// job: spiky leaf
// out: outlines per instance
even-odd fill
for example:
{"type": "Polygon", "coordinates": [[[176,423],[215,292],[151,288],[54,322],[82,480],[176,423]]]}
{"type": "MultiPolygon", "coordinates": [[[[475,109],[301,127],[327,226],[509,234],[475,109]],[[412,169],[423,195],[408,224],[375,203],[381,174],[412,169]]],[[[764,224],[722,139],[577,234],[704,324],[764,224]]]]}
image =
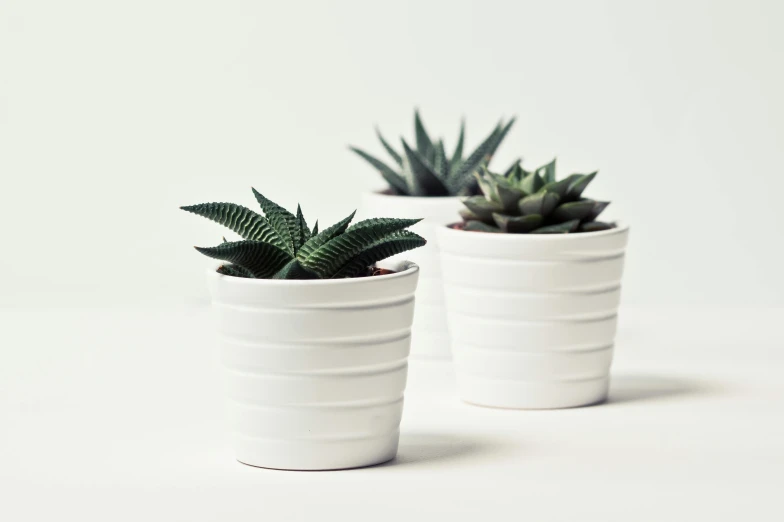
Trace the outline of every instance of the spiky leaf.
{"type": "Polygon", "coordinates": [[[195,247],[197,251],[209,257],[222,260],[240,266],[249,271],[257,278],[269,278],[291,259],[291,255],[285,250],[269,243],[258,241],[243,240],[243,241],[224,243],[212,248],[195,247]]]}
{"type": "Polygon", "coordinates": [[[538,191],[541,192],[548,192],[558,194],[561,200],[565,200],[567,192],[570,186],[580,174],[573,174],[561,180],[547,183],[538,191]]]}
{"type": "Polygon", "coordinates": [[[573,201],[579,199],[585,189],[598,173],[596,172],[584,175],[575,175],[573,180],[568,187],[566,195],[568,199],[573,201]]]}
{"type": "Polygon", "coordinates": [[[332,277],[345,263],[364,250],[391,233],[407,228],[421,220],[414,219],[373,218],[358,223],[347,229],[345,233],[325,243],[308,255],[299,257],[302,267],[324,278],[332,277]]]}
{"type": "Polygon", "coordinates": [[[378,128],[376,128],[376,133],[382,145],[387,152],[399,166],[402,166],[402,158],[400,154],[398,154],[384,138],[378,128]]]}
{"type": "Polygon", "coordinates": [[[429,162],[432,164],[434,157],[434,150],[433,144],[428,134],[425,129],[420,117],[418,110],[415,110],[415,133],[417,152],[429,162]]]}
{"type": "Polygon", "coordinates": [[[444,183],[417,151],[413,151],[404,140],[401,140],[403,145],[405,155],[412,172],[415,191],[431,196],[446,196],[450,194],[444,183]]]}
{"type": "Polygon", "coordinates": [[[206,203],[180,207],[181,209],[207,218],[227,227],[245,239],[270,243],[281,248],[285,248],[285,242],[271,225],[266,218],[245,207],[231,203],[206,203]]]}
{"type": "Polygon", "coordinates": [[[352,258],[341,267],[332,277],[334,278],[355,277],[360,275],[368,267],[373,265],[377,262],[387,258],[418,247],[422,246],[427,243],[424,238],[410,231],[399,231],[394,232],[370,245],[352,258]]]}
{"type": "Polygon", "coordinates": [[[311,234],[301,209],[300,205],[298,203],[296,216],[297,224],[297,228],[295,240],[295,253],[299,250],[304,243],[310,238],[311,234]]]}
{"type": "Polygon", "coordinates": [[[445,180],[448,174],[449,164],[446,155],[444,147],[443,141],[439,140],[435,146],[435,157],[433,167],[434,170],[441,180],[445,180]]]}
{"type": "Polygon", "coordinates": [[[582,200],[584,201],[569,202],[558,206],[552,213],[550,217],[553,221],[557,223],[575,220],[584,220],[593,211],[594,203],[592,200],[582,200]]]}
{"type": "Polygon", "coordinates": [[[408,195],[409,193],[409,188],[405,179],[383,162],[360,149],[353,147],[348,148],[364,159],[380,172],[382,176],[397,194],[408,195]]]}
{"type": "Polygon", "coordinates": [[[461,118],[460,131],[458,141],[455,149],[450,160],[450,170],[454,171],[457,167],[462,161],[463,150],[464,146],[465,132],[465,120],[461,118]]]}
{"type": "Polygon", "coordinates": [[[493,216],[495,222],[502,231],[509,233],[525,233],[540,227],[544,220],[543,216],[536,214],[516,217],[512,216],[495,213],[493,216]]]}
{"type": "Polygon", "coordinates": [[[248,270],[238,265],[228,264],[220,265],[216,271],[221,274],[236,277],[249,278],[253,278],[253,274],[248,270]]]}
{"type": "Polygon", "coordinates": [[[550,183],[555,181],[556,171],[556,159],[554,158],[551,162],[539,168],[534,172],[538,173],[543,180],[545,184],[550,183]]]}
{"type": "Polygon", "coordinates": [[[317,234],[314,232],[311,237],[300,249],[297,254],[298,259],[302,260],[308,257],[316,250],[334,238],[345,232],[356,213],[356,210],[347,217],[317,234]]]}
{"type": "Polygon", "coordinates": [[[520,183],[521,190],[527,194],[533,194],[540,190],[545,184],[544,180],[538,172],[531,172],[524,177],[520,183]]]}
{"type": "Polygon", "coordinates": [[[489,224],[493,223],[493,213],[503,212],[503,209],[500,204],[489,201],[483,196],[472,196],[463,199],[462,202],[478,219],[489,224]]]}
{"type": "Polygon", "coordinates": [[[265,197],[254,188],[252,188],[253,194],[264,212],[267,219],[287,245],[287,248],[293,256],[299,248],[298,242],[299,228],[296,216],[284,208],[265,197]]]}
{"type": "Polygon", "coordinates": [[[318,234],[318,219],[315,223],[311,232],[311,236],[314,236],[318,234]]]}
{"type": "Polygon", "coordinates": [[[561,234],[575,232],[578,228],[580,224],[580,220],[573,220],[562,223],[543,227],[534,230],[530,233],[537,234],[561,234]]]}
{"type": "Polygon", "coordinates": [[[557,207],[560,198],[558,194],[550,192],[538,192],[538,193],[527,196],[519,201],[519,210],[524,215],[540,215],[546,218],[557,207]]]}
{"type": "Polygon", "coordinates": [[[276,272],[272,275],[271,279],[317,279],[319,275],[303,268],[298,259],[292,259],[276,272]]]}
{"type": "Polygon", "coordinates": [[[489,136],[470,154],[466,160],[461,162],[459,166],[450,176],[447,182],[450,193],[454,195],[458,195],[471,185],[473,178],[473,174],[483,166],[487,164],[505,136],[511,126],[514,122],[514,117],[505,127],[499,124],[489,136]]]}
{"type": "Polygon", "coordinates": [[[494,226],[485,223],[481,221],[469,221],[464,225],[463,229],[467,231],[489,232],[494,233],[499,233],[502,231],[500,229],[494,226]]]}
{"type": "Polygon", "coordinates": [[[586,217],[586,221],[594,221],[610,204],[610,202],[602,201],[594,201],[594,206],[590,214],[586,217]]]}

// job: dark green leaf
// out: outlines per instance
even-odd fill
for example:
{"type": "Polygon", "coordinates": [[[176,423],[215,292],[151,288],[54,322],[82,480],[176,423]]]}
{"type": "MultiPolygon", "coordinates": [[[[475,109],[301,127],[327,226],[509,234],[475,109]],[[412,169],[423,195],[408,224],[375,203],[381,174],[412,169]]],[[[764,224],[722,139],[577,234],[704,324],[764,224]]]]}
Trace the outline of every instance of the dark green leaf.
{"type": "Polygon", "coordinates": [[[266,218],[245,207],[231,203],[205,203],[189,206],[180,207],[181,209],[207,218],[227,227],[245,239],[270,243],[284,249],[286,244],[266,218]]]}
{"type": "Polygon", "coordinates": [[[397,173],[383,162],[358,148],[350,147],[350,149],[364,159],[380,172],[383,177],[394,191],[398,194],[406,195],[409,194],[409,189],[405,179],[401,175],[397,173]]]}
{"type": "Polygon", "coordinates": [[[197,251],[207,256],[241,266],[251,272],[255,278],[269,278],[291,259],[291,255],[285,250],[266,242],[244,240],[243,241],[224,243],[218,246],[210,248],[195,247],[197,251]]]}
{"type": "Polygon", "coordinates": [[[303,214],[302,213],[300,205],[298,204],[296,217],[297,223],[297,228],[295,240],[295,254],[301,247],[310,237],[311,233],[306,222],[303,214]]]}
{"type": "Polygon", "coordinates": [[[594,202],[590,199],[581,201],[565,203],[558,206],[552,213],[550,217],[553,221],[559,223],[574,220],[582,220],[588,218],[594,207],[594,202]]]}
{"type": "Polygon", "coordinates": [[[563,200],[565,199],[568,190],[570,186],[575,180],[579,175],[577,174],[573,174],[561,180],[547,183],[538,190],[541,192],[545,192],[556,193],[563,200]]]}
{"type": "Polygon", "coordinates": [[[311,237],[302,247],[297,254],[298,259],[302,260],[311,254],[316,250],[334,238],[345,232],[356,213],[356,210],[348,216],[337,223],[317,234],[314,232],[311,237]]]}
{"type": "Polygon", "coordinates": [[[423,246],[426,242],[425,239],[414,233],[409,231],[394,232],[375,242],[363,250],[348,261],[332,276],[334,278],[355,277],[364,272],[367,268],[384,259],[411,249],[423,246]]]}
{"type": "Polygon", "coordinates": [[[318,234],[318,219],[315,223],[313,228],[311,232],[311,236],[314,236],[318,234]]]}
{"type": "Polygon", "coordinates": [[[610,202],[600,201],[594,201],[594,206],[591,213],[586,217],[586,221],[592,221],[596,219],[604,210],[608,205],[609,207],[610,202]]]}
{"type": "Polygon", "coordinates": [[[509,233],[526,233],[539,227],[543,224],[544,219],[541,215],[535,214],[517,217],[495,213],[493,216],[495,222],[502,231],[509,233]]]}
{"type": "Polygon", "coordinates": [[[397,164],[402,167],[402,158],[391,146],[384,138],[380,132],[381,131],[376,127],[376,133],[381,143],[384,148],[397,164]]]}
{"type": "Polygon", "coordinates": [[[291,260],[271,276],[272,279],[316,279],[319,277],[316,273],[309,271],[302,267],[302,266],[297,258],[291,260]]]}
{"type": "Polygon", "coordinates": [[[594,178],[598,172],[596,172],[584,175],[576,174],[572,182],[567,189],[567,199],[573,201],[579,199],[587,186],[594,178]]]}
{"type": "Polygon", "coordinates": [[[543,227],[536,229],[529,233],[538,234],[559,234],[575,232],[579,226],[580,222],[579,220],[574,220],[562,223],[543,227]]]}
{"type": "Polygon", "coordinates": [[[519,205],[520,212],[524,215],[540,215],[546,217],[555,209],[559,201],[559,197],[556,193],[546,192],[539,192],[534,194],[527,196],[520,200],[519,205]]]}
{"type": "Polygon", "coordinates": [[[461,119],[459,138],[456,147],[450,160],[450,171],[454,172],[454,171],[462,161],[462,157],[464,144],[465,134],[465,121],[461,119]]]}
{"type": "Polygon", "coordinates": [[[545,182],[538,172],[533,172],[526,174],[520,183],[521,190],[527,194],[533,194],[540,190],[545,184],[545,182]]]}
{"type": "Polygon", "coordinates": [[[463,208],[458,211],[458,212],[461,217],[464,221],[478,220],[479,218],[472,211],[467,208],[463,208]]]}
{"type": "Polygon", "coordinates": [[[422,123],[418,110],[415,110],[415,132],[417,152],[423,157],[432,163],[434,157],[433,152],[433,144],[422,123]]]}
{"type": "Polygon", "coordinates": [[[456,171],[451,174],[447,183],[449,187],[449,192],[454,195],[458,195],[468,187],[472,182],[474,173],[487,164],[493,151],[498,147],[498,135],[502,130],[497,127],[474,151],[467,159],[460,164],[456,171]]]}
{"type": "Polygon", "coordinates": [[[502,212],[503,208],[499,204],[489,201],[483,196],[473,196],[462,199],[462,203],[477,217],[477,219],[489,224],[493,223],[493,213],[502,212]]]}
{"type": "Polygon", "coordinates": [[[502,231],[498,228],[480,221],[468,221],[464,226],[463,230],[468,231],[499,233],[502,231]]]}
{"type": "Polygon", "coordinates": [[[248,270],[238,265],[228,264],[222,264],[216,271],[221,274],[236,277],[249,278],[253,278],[253,274],[248,270]]]}
{"type": "Polygon", "coordinates": [[[445,180],[448,174],[449,164],[446,155],[444,147],[443,141],[439,140],[435,147],[435,157],[433,165],[433,169],[438,176],[441,180],[445,180]]]}
{"type": "Polygon", "coordinates": [[[265,197],[254,188],[252,188],[255,197],[264,212],[267,219],[287,245],[287,248],[293,256],[298,249],[297,239],[299,232],[299,228],[296,216],[288,211],[284,208],[265,197]]]}
{"type": "Polygon", "coordinates": [[[556,171],[556,159],[554,158],[551,162],[539,168],[534,171],[540,175],[544,182],[544,184],[550,183],[555,181],[556,171]]]}
{"type": "Polygon", "coordinates": [[[431,196],[447,196],[449,193],[444,183],[417,151],[413,151],[404,140],[401,140],[403,145],[405,155],[412,172],[416,192],[420,192],[424,195],[431,196]]]}
{"type": "Polygon", "coordinates": [[[613,224],[602,222],[593,221],[580,224],[578,231],[581,232],[591,232],[607,230],[615,228],[615,225],[613,224]]]}

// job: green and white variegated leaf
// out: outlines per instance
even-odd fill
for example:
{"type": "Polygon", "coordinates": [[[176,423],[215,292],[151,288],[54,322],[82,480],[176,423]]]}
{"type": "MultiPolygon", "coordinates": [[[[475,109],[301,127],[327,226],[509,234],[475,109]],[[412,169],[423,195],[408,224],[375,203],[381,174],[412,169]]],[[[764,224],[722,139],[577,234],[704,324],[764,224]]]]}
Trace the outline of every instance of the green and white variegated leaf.
{"type": "Polygon", "coordinates": [[[207,218],[227,227],[245,239],[270,243],[280,248],[285,248],[286,243],[271,225],[266,218],[245,207],[231,203],[220,203],[214,202],[180,207],[181,209],[207,218]]]}
{"type": "Polygon", "coordinates": [[[450,173],[455,172],[462,160],[465,136],[465,119],[461,120],[459,137],[457,142],[456,147],[449,162],[450,169],[450,173]]]}
{"type": "Polygon", "coordinates": [[[300,256],[299,261],[303,268],[317,274],[323,278],[333,277],[341,267],[355,256],[378,241],[392,233],[407,228],[421,220],[416,219],[374,218],[357,223],[349,228],[342,234],[325,243],[306,256],[300,256]]]}
{"type": "Polygon", "coordinates": [[[287,248],[292,255],[295,255],[298,248],[297,240],[299,233],[299,227],[296,216],[284,208],[265,197],[254,188],[252,188],[253,193],[259,204],[264,212],[267,219],[287,244],[287,248]]]}
{"type": "Polygon", "coordinates": [[[585,220],[590,215],[594,208],[594,201],[590,200],[584,200],[582,201],[570,202],[559,205],[552,213],[550,217],[554,222],[559,223],[574,220],[585,220]]]}
{"type": "Polygon", "coordinates": [[[376,241],[356,255],[343,265],[332,277],[336,278],[355,277],[361,275],[367,268],[382,260],[409,250],[422,246],[426,243],[425,239],[418,235],[409,231],[401,230],[390,234],[380,240],[376,241]]]}
{"type": "Polygon", "coordinates": [[[289,252],[272,244],[259,241],[253,241],[243,240],[243,241],[224,243],[212,248],[195,247],[197,251],[207,256],[237,265],[251,272],[254,278],[269,278],[284,266],[291,258],[289,252]]]}
{"type": "Polygon", "coordinates": [[[344,233],[357,212],[355,211],[342,220],[317,234],[314,232],[311,237],[300,249],[297,254],[297,258],[301,260],[306,258],[319,248],[334,238],[344,233]]]}
{"type": "Polygon", "coordinates": [[[350,147],[351,150],[364,159],[380,172],[382,176],[387,182],[395,193],[401,195],[409,195],[410,193],[409,186],[404,176],[397,173],[391,168],[383,162],[360,149],[354,147],[350,147]]]}
{"type": "Polygon", "coordinates": [[[445,196],[449,195],[449,191],[444,183],[435,172],[428,162],[416,151],[412,150],[404,140],[401,140],[403,145],[405,155],[408,164],[411,169],[415,194],[420,194],[428,196],[445,196]]]}
{"type": "Polygon", "coordinates": [[[580,224],[580,220],[572,220],[563,223],[542,227],[534,230],[529,233],[538,234],[557,234],[570,233],[575,232],[578,228],[580,224]]]}
{"type": "Polygon", "coordinates": [[[222,264],[216,271],[221,274],[236,277],[249,278],[253,278],[253,274],[248,270],[238,265],[230,264],[222,264]]]}
{"type": "Polygon", "coordinates": [[[398,165],[402,167],[403,160],[401,155],[397,153],[385,139],[378,128],[376,128],[376,133],[382,145],[387,152],[393,159],[398,165]]]}
{"type": "Polygon", "coordinates": [[[415,134],[417,151],[431,166],[434,162],[435,155],[434,152],[434,146],[431,139],[425,129],[420,116],[418,110],[415,110],[415,134]]]}

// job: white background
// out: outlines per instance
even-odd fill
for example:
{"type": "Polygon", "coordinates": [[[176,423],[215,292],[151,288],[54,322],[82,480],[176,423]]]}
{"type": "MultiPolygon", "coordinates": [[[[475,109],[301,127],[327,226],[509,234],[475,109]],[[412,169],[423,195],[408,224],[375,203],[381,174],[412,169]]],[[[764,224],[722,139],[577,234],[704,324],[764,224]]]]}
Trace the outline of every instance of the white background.
{"type": "Polygon", "coordinates": [[[784,459],[784,336],[781,331],[784,290],[782,219],[784,119],[784,1],[281,2],[169,0],[0,0],[0,520],[436,520],[447,512],[452,520],[781,520],[784,459]],[[389,138],[412,135],[412,110],[419,105],[428,129],[454,147],[460,116],[467,117],[469,144],[476,144],[502,116],[519,118],[496,158],[499,167],[522,155],[529,167],[558,156],[560,174],[600,169],[589,194],[614,201],[607,213],[632,225],[610,400],[601,406],[562,411],[503,412],[467,406],[455,399],[451,367],[411,363],[399,457],[388,465],[341,473],[287,473],[255,469],[235,463],[221,421],[220,365],[211,334],[203,269],[208,263],[190,246],[218,244],[222,228],[178,209],[181,204],[229,200],[253,206],[250,185],[290,208],[301,202],[311,223],[336,221],[358,206],[359,193],[382,186],[379,176],[345,148],[350,143],[380,154],[372,128],[377,123],[389,138]]]}
{"type": "Polygon", "coordinates": [[[623,300],[626,305],[784,306],[784,280],[780,201],[783,193],[784,77],[782,70],[784,3],[777,1],[363,2],[109,1],[0,0],[0,228],[0,305],[11,306],[118,304],[147,299],[205,299],[201,270],[206,265],[190,246],[217,244],[223,229],[177,209],[179,205],[218,200],[254,205],[250,185],[290,208],[301,202],[310,221],[332,222],[356,208],[361,191],[382,186],[379,176],[345,148],[350,142],[381,154],[372,129],[377,123],[391,139],[412,135],[412,109],[419,105],[428,128],[454,146],[460,115],[467,118],[469,142],[474,145],[503,116],[520,118],[496,158],[499,167],[522,155],[531,167],[558,155],[560,172],[600,170],[589,194],[614,201],[608,214],[633,225],[623,300]]]}

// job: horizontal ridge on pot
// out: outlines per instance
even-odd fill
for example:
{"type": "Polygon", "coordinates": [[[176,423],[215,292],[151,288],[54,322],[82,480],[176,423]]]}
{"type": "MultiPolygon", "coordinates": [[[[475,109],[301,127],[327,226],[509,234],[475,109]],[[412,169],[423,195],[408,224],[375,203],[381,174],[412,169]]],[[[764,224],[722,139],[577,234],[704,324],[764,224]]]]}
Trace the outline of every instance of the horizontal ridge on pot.
{"type": "Polygon", "coordinates": [[[577,406],[598,402],[606,397],[615,336],[625,247],[628,239],[628,227],[622,226],[610,230],[590,233],[551,235],[504,234],[464,231],[443,227],[438,230],[450,330],[459,392],[463,399],[474,404],[506,408],[556,408],[577,406]]]}
{"type": "Polygon", "coordinates": [[[339,469],[370,465],[394,458],[396,451],[403,405],[418,266],[408,262],[398,273],[363,278],[324,280],[275,280],[234,278],[210,271],[209,275],[228,396],[228,414],[237,459],[250,465],[286,469],[339,469]]]}

